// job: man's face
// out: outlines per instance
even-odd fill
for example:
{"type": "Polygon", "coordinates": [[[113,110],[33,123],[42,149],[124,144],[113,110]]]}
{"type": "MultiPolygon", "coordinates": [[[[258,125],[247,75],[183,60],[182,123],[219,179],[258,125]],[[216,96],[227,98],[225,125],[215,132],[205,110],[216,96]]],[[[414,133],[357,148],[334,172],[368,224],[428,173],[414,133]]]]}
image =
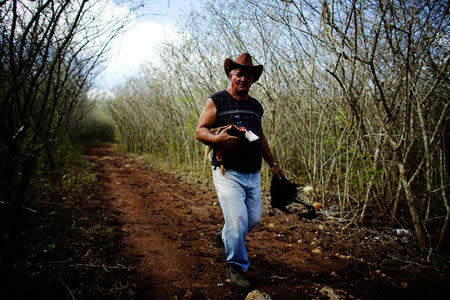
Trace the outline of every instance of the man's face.
{"type": "Polygon", "coordinates": [[[242,95],[248,94],[250,88],[253,82],[253,73],[247,70],[246,70],[238,68],[233,70],[232,70],[229,76],[231,84],[231,89],[235,90],[237,94],[242,95]]]}

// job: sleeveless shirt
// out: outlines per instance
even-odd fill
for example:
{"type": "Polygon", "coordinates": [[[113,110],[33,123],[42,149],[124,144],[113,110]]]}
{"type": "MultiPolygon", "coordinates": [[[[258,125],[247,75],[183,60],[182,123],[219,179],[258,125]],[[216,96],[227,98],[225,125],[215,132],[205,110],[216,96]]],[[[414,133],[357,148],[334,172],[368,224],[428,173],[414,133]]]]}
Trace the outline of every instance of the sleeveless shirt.
{"type": "MultiPolygon", "coordinates": [[[[211,95],[210,97],[213,101],[217,110],[216,121],[212,128],[220,127],[232,124],[240,127],[244,127],[261,137],[261,119],[263,115],[263,108],[259,101],[253,97],[249,96],[247,100],[241,101],[236,99],[229,94],[226,90],[222,90],[211,95]]],[[[253,142],[245,140],[241,140],[234,149],[221,152],[222,162],[219,162],[215,159],[217,150],[213,146],[213,157],[212,162],[214,166],[218,166],[222,163],[225,169],[232,169],[244,173],[250,173],[259,171],[261,167],[262,157],[262,149],[261,138],[253,142]]]]}

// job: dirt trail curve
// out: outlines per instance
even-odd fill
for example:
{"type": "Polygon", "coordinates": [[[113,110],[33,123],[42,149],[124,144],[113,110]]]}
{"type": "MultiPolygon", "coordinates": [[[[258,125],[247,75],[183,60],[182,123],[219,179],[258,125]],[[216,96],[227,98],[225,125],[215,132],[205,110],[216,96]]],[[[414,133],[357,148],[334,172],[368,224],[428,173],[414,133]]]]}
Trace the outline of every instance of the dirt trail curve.
{"type": "MultiPolygon", "coordinates": [[[[121,226],[123,255],[134,263],[137,284],[142,292],[142,298],[149,299],[243,299],[248,292],[236,289],[226,280],[224,259],[213,238],[222,225],[222,215],[214,193],[185,183],[180,179],[153,169],[147,164],[130,156],[112,151],[110,145],[91,148],[88,156],[96,164],[100,184],[105,192],[102,196],[116,214],[121,226]]],[[[262,222],[248,237],[248,249],[252,264],[247,275],[254,284],[253,288],[267,293],[274,299],[307,299],[325,295],[324,286],[330,287],[335,292],[346,298],[372,296],[374,290],[386,284],[381,279],[364,288],[358,285],[369,284],[366,277],[369,267],[355,263],[354,259],[344,255],[331,239],[333,235],[322,218],[310,221],[268,210],[265,200],[262,222]]]]}

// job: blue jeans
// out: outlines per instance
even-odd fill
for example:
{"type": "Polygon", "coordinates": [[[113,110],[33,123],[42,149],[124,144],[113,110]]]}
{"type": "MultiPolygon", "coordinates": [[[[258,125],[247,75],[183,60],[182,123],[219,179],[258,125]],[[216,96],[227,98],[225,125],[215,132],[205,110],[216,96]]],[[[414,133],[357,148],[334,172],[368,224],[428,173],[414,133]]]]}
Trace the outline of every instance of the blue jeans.
{"type": "Polygon", "coordinates": [[[250,265],[245,244],[246,235],[257,225],[261,218],[262,213],[261,184],[260,172],[250,173],[242,173],[232,170],[227,170],[224,176],[219,169],[213,167],[213,179],[218,198],[224,217],[225,223],[222,232],[222,239],[224,243],[227,263],[231,263],[239,265],[246,271],[250,265]]]}

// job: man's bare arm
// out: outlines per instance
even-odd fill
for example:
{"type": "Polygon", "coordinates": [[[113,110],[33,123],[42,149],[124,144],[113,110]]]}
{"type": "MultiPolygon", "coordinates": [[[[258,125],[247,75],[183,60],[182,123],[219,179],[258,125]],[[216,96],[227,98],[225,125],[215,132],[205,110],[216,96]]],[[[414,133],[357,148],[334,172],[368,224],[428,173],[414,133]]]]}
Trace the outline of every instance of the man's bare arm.
{"type": "Polygon", "coordinates": [[[275,160],[270,150],[270,148],[266,139],[263,131],[262,124],[260,126],[261,138],[263,157],[265,161],[266,161],[270,168],[272,173],[280,178],[285,175],[282,170],[275,162],[275,160]]]}
{"type": "Polygon", "coordinates": [[[217,110],[215,105],[211,98],[208,98],[202,111],[199,118],[196,130],[196,138],[203,143],[207,145],[213,145],[215,142],[216,136],[210,132],[210,128],[211,129],[216,120],[216,116],[217,110]]]}

